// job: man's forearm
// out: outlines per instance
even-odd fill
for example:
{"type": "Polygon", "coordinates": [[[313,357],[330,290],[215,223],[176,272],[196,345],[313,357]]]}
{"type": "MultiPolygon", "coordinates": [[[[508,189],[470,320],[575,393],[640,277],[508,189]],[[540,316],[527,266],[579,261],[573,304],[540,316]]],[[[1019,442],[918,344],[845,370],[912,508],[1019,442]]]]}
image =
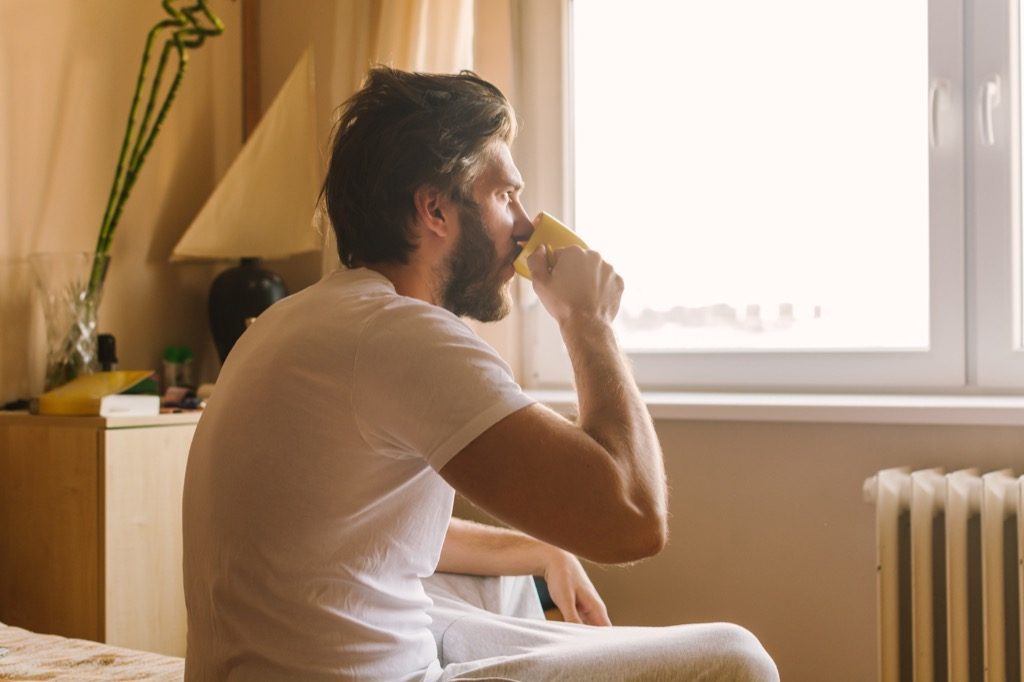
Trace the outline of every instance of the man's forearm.
{"type": "Polygon", "coordinates": [[[619,465],[626,481],[628,499],[642,513],[665,517],[667,498],[662,451],[650,417],[625,358],[619,349],[610,324],[592,319],[570,319],[562,323],[561,330],[574,369],[580,412],[578,425],[606,449],[619,465]]]}
{"type": "Polygon", "coordinates": [[[577,558],[570,553],[517,531],[451,518],[436,571],[483,576],[533,575],[545,577],[551,598],[566,621],[594,625],[610,625],[607,609],[577,558]]]}
{"type": "Polygon", "coordinates": [[[560,550],[518,531],[481,524],[452,517],[442,548],[437,570],[443,572],[488,576],[511,575],[543,575],[553,553],[560,550]]]}

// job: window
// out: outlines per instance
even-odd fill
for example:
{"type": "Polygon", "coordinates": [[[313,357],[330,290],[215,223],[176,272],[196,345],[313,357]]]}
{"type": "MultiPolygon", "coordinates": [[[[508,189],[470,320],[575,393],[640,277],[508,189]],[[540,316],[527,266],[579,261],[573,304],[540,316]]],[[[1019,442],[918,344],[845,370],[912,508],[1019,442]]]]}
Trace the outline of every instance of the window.
{"type": "Polygon", "coordinates": [[[809,0],[736,0],[716,3],[639,0],[626,4],[579,0],[573,6],[574,205],[575,223],[596,245],[603,245],[629,285],[618,322],[619,340],[630,350],[860,349],[865,348],[923,349],[928,347],[929,145],[927,119],[919,114],[927,93],[927,3],[874,0],[841,4],[809,0]],[[616,50],[607,50],[608,36],[615,36],[616,50]]]}
{"type": "MultiPolygon", "coordinates": [[[[563,216],[622,273],[628,285],[616,331],[645,389],[707,388],[885,390],[991,389],[1024,385],[1024,297],[1021,286],[1019,85],[1019,20],[1016,2],[976,3],[965,8],[958,0],[860,1],[806,0],[699,2],[564,0],[558,10],[525,9],[524,27],[557,24],[544,48],[524,58],[524,163],[533,201],[563,216]],[[548,175],[556,190],[536,196],[552,147],[564,151],[563,175],[548,175]]],[[[527,294],[524,306],[526,379],[536,387],[564,385],[571,377],[556,331],[527,294]]]]}
{"type": "Polygon", "coordinates": [[[969,237],[967,243],[969,283],[974,287],[969,318],[972,323],[965,329],[977,352],[969,356],[968,381],[984,387],[999,388],[1024,386],[1024,357],[1022,345],[1024,313],[1022,305],[1021,171],[1021,134],[1020,78],[1022,54],[1020,37],[1023,33],[1018,2],[1001,0],[989,3],[977,2],[972,11],[972,27],[967,43],[973,46],[968,57],[972,97],[965,107],[967,130],[971,131],[967,184],[969,237]]]}

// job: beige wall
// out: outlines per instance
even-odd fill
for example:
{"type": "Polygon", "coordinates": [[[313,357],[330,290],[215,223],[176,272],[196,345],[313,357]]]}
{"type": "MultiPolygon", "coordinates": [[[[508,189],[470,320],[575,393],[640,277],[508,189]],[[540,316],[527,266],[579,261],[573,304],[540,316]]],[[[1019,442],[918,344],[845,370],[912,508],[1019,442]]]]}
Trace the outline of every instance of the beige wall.
{"type": "MultiPolygon", "coordinates": [[[[0,374],[0,401],[33,395],[42,389],[44,351],[39,306],[32,289],[26,256],[33,251],[93,250],[121,143],[146,33],[164,14],[159,2],[128,0],[6,0],[0,6],[0,374]]],[[[239,2],[212,0],[210,4],[227,26],[226,32],[192,53],[182,87],[127,204],[111,251],[112,258],[99,315],[100,330],[117,336],[121,369],[158,368],[164,346],[184,342],[199,352],[200,375],[209,377],[217,369],[206,320],[206,297],[210,280],[219,266],[208,264],[169,264],[170,251],[236,153],[241,141],[239,2]]]]}
{"type": "MultiPolygon", "coordinates": [[[[757,634],[776,660],[786,682],[864,682],[876,679],[874,507],[863,501],[863,481],[879,469],[895,466],[997,469],[1011,466],[1024,473],[1024,428],[995,427],[661,421],[657,425],[665,453],[671,492],[671,543],[659,556],[628,568],[591,567],[591,576],[605,599],[614,623],[653,625],[724,620],[740,623],[757,634]]],[[[484,518],[462,501],[456,511],[471,517],[484,518]]]]}

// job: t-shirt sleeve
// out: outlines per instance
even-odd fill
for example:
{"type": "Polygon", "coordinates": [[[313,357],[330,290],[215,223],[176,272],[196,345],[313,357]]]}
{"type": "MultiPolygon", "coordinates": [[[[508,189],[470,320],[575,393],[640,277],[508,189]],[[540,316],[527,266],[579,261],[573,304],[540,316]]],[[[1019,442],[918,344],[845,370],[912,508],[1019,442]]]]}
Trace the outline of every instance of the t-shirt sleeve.
{"type": "Polygon", "coordinates": [[[384,310],[372,319],[361,336],[353,370],[352,407],[363,439],[378,453],[394,457],[421,457],[437,471],[478,436],[506,416],[534,402],[515,381],[506,362],[463,322],[443,309],[409,303],[384,310]]]}

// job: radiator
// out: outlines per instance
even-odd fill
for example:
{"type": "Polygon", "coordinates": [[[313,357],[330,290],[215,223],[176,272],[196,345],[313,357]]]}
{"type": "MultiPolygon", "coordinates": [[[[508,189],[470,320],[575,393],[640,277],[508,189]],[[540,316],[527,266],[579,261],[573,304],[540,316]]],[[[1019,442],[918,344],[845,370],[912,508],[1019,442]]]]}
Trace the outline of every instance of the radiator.
{"type": "Polygon", "coordinates": [[[865,499],[876,507],[879,682],[1021,682],[1022,629],[1024,582],[1024,523],[1018,522],[1024,515],[1023,480],[1004,470],[980,475],[975,469],[946,473],[940,469],[913,471],[904,468],[883,470],[864,482],[865,499]]]}

